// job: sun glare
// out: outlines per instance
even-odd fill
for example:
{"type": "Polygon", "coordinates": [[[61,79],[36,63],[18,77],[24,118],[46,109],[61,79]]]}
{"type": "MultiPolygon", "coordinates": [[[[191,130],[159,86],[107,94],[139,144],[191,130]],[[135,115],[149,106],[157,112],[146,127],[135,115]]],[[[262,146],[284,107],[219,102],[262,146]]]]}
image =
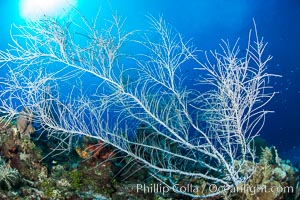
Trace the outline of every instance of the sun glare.
{"type": "Polygon", "coordinates": [[[45,15],[51,17],[56,17],[61,16],[68,12],[68,11],[71,7],[76,5],[77,1],[75,0],[21,0],[20,3],[20,14],[24,19],[29,20],[37,20],[41,18],[41,17],[45,15]]]}

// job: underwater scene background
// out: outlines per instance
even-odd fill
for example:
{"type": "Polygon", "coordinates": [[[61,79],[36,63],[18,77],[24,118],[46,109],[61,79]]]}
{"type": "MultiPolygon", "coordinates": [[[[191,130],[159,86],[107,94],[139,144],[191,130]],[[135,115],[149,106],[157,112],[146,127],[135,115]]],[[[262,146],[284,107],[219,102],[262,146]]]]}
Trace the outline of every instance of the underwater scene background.
{"type": "MultiPolygon", "coordinates": [[[[253,18],[257,27],[258,33],[268,43],[264,55],[272,55],[273,57],[267,65],[267,73],[279,75],[283,77],[272,77],[268,80],[268,84],[274,86],[274,91],[278,92],[265,108],[275,112],[266,115],[266,121],[260,133],[261,143],[266,143],[267,146],[275,146],[280,158],[289,160],[298,168],[300,163],[300,101],[300,64],[299,60],[300,54],[300,0],[278,0],[255,1],[239,0],[187,0],[183,1],[161,0],[125,0],[78,0],[73,2],[75,8],[79,10],[87,20],[93,20],[100,9],[100,19],[108,19],[115,13],[125,20],[124,31],[141,30],[147,30],[149,26],[149,16],[158,17],[162,16],[164,20],[172,26],[186,40],[191,39],[192,43],[201,51],[207,51],[218,49],[222,39],[229,40],[232,44],[238,39],[241,47],[247,47],[249,30],[253,28],[253,18]]],[[[4,51],[11,44],[10,30],[13,23],[18,25],[26,22],[22,13],[19,0],[0,0],[0,49],[4,51]]],[[[182,76],[186,77],[184,82],[188,88],[198,88],[193,83],[200,77],[190,65],[186,62],[181,70],[182,76]]],[[[87,85],[93,84],[95,76],[84,76],[83,82],[87,85]]],[[[4,67],[0,71],[0,77],[4,77],[8,72],[4,67]]],[[[124,46],[128,52],[134,51],[135,46],[124,46]]],[[[82,148],[76,152],[83,155],[82,148]]],[[[78,174],[72,174],[76,180],[78,174]]],[[[65,17],[58,14],[59,18],[65,17]]],[[[125,63],[130,66],[131,62],[125,63]]],[[[241,48],[242,52],[247,50],[241,48]]]]}
{"type": "MultiPolygon", "coordinates": [[[[277,0],[261,1],[232,0],[228,1],[217,0],[209,1],[196,1],[192,0],[175,2],[166,0],[138,1],[133,0],[125,1],[109,0],[102,1],[98,0],[89,0],[85,1],[78,1],[76,8],[83,12],[87,18],[92,18],[100,7],[103,15],[109,17],[112,13],[116,12],[122,17],[126,18],[126,29],[144,29],[147,25],[145,16],[149,15],[158,16],[162,15],[166,21],[176,28],[185,38],[191,38],[198,48],[205,51],[218,48],[221,39],[228,39],[234,41],[239,38],[242,42],[246,41],[249,30],[253,27],[252,19],[255,19],[259,33],[269,43],[266,52],[274,57],[270,62],[268,67],[271,73],[282,75],[282,78],[275,78],[271,83],[279,93],[268,106],[270,110],[274,110],[275,114],[269,114],[262,132],[262,137],[267,140],[268,144],[276,146],[280,153],[292,160],[298,163],[300,153],[300,149],[299,145],[300,141],[299,127],[300,111],[300,83],[299,79],[300,71],[300,64],[298,59],[300,47],[300,4],[298,0],[281,1],[277,0]]],[[[1,43],[1,49],[5,49],[10,39],[9,30],[12,23],[21,23],[25,20],[20,16],[19,1],[14,0],[8,1],[3,0],[0,7],[1,43]]],[[[193,76],[192,70],[186,70],[187,77],[193,76]]]]}

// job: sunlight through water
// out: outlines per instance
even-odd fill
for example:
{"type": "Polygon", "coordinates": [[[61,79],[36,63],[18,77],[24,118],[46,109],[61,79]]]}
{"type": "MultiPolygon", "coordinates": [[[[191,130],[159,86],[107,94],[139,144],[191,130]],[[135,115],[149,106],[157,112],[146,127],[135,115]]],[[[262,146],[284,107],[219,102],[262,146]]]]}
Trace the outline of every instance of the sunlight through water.
{"type": "Polygon", "coordinates": [[[71,7],[75,7],[77,3],[77,0],[21,0],[20,3],[20,14],[24,19],[29,20],[37,20],[41,18],[41,17],[45,15],[51,17],[59,17],[64,15],[69,11],[71,7]]]}

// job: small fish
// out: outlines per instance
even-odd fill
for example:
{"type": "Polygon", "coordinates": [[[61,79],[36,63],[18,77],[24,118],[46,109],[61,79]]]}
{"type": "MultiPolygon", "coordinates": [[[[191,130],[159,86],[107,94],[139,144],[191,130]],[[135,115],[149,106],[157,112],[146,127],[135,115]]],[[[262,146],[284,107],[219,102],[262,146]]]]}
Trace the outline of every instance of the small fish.
{"type": "Polygon", "coordinates": [[[80,147],[76,147],[75,152],[76,150],[76,152],[79,156],[80,157],[84,159],[86,159],[90,156],[88,152],[84,150],[83,151],[80,147]]]}

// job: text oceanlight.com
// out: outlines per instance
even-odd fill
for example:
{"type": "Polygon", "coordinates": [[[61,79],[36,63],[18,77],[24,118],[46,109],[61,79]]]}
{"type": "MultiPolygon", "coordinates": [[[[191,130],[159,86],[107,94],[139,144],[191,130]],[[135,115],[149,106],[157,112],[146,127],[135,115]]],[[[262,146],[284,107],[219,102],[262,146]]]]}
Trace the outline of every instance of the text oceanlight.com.
{"type": "Polygon", "coordinates": [[[262,185],[256,186],[243,185],[237,187],[229,188],[226,186],[218,186],[214,184],[208,184],[204,186],[195,186],[191,184],[188,184],[184,186],[182,185],[176,184],[172,187],[167,186],[162,184],[136,184],[136,189],[137,193],[160,193],[164,195],[165,194],[169,192],[174,192],[181,191],[179,192],[198,194],[203,194],[205,191],[211,193],[216,193],[221,192],[225,190],[230,190],[231,192],[238,193],[247,193],[253,195],[257,194],[258,193],[276,193],[280,192],[287,193],[291,193],[295,192],[293,186],[283,186],[285,187],[271,186],[262,185]]]}

